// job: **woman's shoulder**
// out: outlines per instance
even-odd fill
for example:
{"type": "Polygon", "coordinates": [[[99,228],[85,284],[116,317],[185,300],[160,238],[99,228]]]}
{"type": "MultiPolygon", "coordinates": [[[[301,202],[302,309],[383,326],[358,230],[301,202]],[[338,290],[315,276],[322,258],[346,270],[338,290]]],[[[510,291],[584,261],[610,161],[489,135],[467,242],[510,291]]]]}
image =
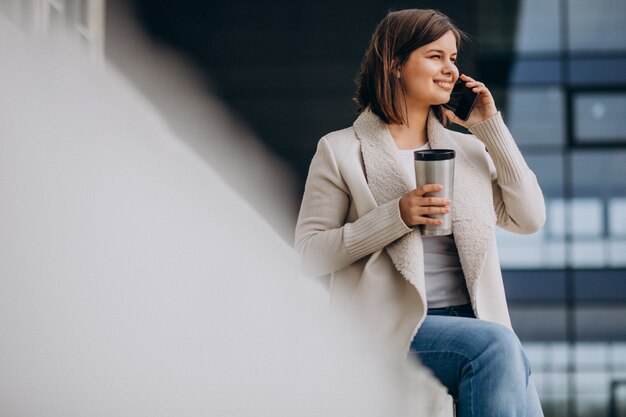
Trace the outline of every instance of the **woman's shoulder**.
{"type": "Polygon", "coordinates": [[[316,154],[318,158],[332,160],[334,164],[341,166],[346,165],[351,166],[356,162],[360,161],[361,149],[361,145],[352,126],[343,129],[334,131],[326,134],[318,141],[316,154]]]}
{"type": "Polygon", "coordinates": [[[355,133],[354,128],[352,126],[342,129],[330,132],[323,136],[320,140],[318,146],[328,146],[336,156],[340,155],[344,155],[349,152],[360,149],[360,143],[355,133]]]}
{"type": "Polygon", "coordinates": [[[355,133],[353,126],[351,126],[338,130],[332,131],[321,137],[333,146],[344,146],[352,144],[359,141],[355,133]]]}

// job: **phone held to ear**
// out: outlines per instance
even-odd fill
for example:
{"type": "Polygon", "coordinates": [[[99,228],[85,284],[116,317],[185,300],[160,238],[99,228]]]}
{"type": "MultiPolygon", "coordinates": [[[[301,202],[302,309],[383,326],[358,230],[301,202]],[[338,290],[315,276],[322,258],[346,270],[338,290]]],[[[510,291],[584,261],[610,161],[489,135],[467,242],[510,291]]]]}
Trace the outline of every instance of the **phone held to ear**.
{"type": "Polygon", "coordinates": [[[450,101],[443,106],[453,111],[457,117],[465,121],[468,119],[470,114],[473,109],[478,97],[478,93],[473,92],[471,88],[466,87],[465,82],[459,78],[455,84],[452,91],[450,101]]]}

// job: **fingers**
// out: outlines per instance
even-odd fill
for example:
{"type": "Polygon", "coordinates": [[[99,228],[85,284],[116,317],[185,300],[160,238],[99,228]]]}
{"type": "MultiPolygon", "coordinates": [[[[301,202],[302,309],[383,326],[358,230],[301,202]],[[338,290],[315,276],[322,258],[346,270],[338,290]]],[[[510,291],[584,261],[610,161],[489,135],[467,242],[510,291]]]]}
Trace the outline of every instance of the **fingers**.
{"type": "Polygon", "coordinates": [[[463,81],[468,82],[475,82],[476,80],[469,76],[465,74],[461,74],[460,77],[463,81]]]}
{"type": "Polygon", "coordinates": [[[439,192],[443,189],[442,185],[438,184],[426,184],[412,191],[413,194],[417,201],[421,203],[420,205],[449,205],[452,201],[447,199],[431,196],[424,196],[428,193],[435,193],[439,192]]]}
{"type": "Polygon", "coordinates": [[[443,220],[437,217],[450,213],[450,206],[452,201],[448,199],[425,195],[428,193],[441,191],[444,188],[439,184],[426,184],[406,194],[400,201],[400,209],[402,218],[408,226],[412,226],[420,224],[429,225],[435,225],[442,224],[443,220]]]}
{"type": "Polygon", "coordinates": [[[454,122],[457,118],[457,117],[452,110],[444,108],[444,115],[450,120],[454,122]]]}
{"type": "Polygon", "coordinates": [[[455,113],[452,110],[448,109],[444,109],[444,114],[448,120],[449,121],[456,124],[460,125],[464,127],[467,127],[465,121],[457,117],[455,113]]]}
{"type": "Polygon", "coordinates": [[[432,192],[438,192],[442,190],[443,188],[441,184],[426,184],[414,190],[414,191],[417,196],[422,196],[427,193],[432,192]]]}
{"type": "Polygon", "coordinates": [[[412,216],[417,217],[422,216],[429,217],[433,215],[441,215],[446,214],[450,212],[450,208],[447,206],[443,207],[433,206],[421,206],[417,205],[410,208],[410,212],[412,216]]]}
{"type": "Polygon", "coordinates": [[[443,223],[443,220],[439,217],[444,214],[447,209],[440,207],[429,207],[415,206],[404,210],[401,209],[401,217],[407,226],[415,226],[420,224],[427,225],[438,225],[443,223]]]}
{"type": "Polygon", "coordinates": [[[410,207],[448,207],[451,205],[451,201],[449,200],[436,197],[415,197],[410,200],[410,207]]]}
{"type": "Polygon", "coordinates": [[[477,81],[470,77],[462,73],[461,78],[461,79],[466,82],[466,87],[471,88],[473,92],[479,93],[488,89],[486,87],[482,82],[477,81]]]}
{"type": "Polygon", "coordinates": [[[446,214],[450,212],[450,208],[447,205],[443,207],[433,206],[418,206],[416,211],[420,214],[446,214]]]}
{"type": "Polygon", "coordinates": [[[470,81],[472,82],[467,82],[466,85],[467,87],[472,89],[473,92],[479,93],[482,91],[487,90],[486,86],[483,83],[475,81],[470,81]]]}
{"type": "Polygon", "coordinates": [[[443,220],[441,219],[418,216],[416,216],[412,219],[414,219],[413,225],[417,225],[421,224],[428,225],[438,225],[443,224],[443,220]]]}

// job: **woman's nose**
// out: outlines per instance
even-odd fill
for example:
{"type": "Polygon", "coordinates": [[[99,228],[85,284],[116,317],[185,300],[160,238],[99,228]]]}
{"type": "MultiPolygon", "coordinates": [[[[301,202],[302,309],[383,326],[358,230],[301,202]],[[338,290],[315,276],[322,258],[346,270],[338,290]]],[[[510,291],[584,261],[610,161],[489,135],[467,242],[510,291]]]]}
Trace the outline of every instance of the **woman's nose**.
{"type": "Polygon", "coordinates": [[[455,64],[451,62],[449,62],[443,69],[443,73],[446,75],[453,75],[454,77],[458,77],[458,70],[455,64]]]}
{"type": "Polygon", "coordinates": [[[442,73],[443,72],[446,75],[455,75],[457,71],[454,65],[446,65],[443,69],[442,73]]]}

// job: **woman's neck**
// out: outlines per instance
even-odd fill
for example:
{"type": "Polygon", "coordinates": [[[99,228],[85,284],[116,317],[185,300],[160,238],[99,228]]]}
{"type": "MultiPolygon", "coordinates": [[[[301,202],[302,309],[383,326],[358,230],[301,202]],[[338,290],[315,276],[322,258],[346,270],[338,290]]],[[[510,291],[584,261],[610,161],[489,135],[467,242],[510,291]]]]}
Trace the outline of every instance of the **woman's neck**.
{"type": "Polygon", "coordinates": [[[424,145],[428,142],[427,129],[427,123],[429,108],[423,109],[412,109],[407,112],[408,124],[389,124],[388,127],[397,147],[400,149],[415,149],[424,145]]]}

